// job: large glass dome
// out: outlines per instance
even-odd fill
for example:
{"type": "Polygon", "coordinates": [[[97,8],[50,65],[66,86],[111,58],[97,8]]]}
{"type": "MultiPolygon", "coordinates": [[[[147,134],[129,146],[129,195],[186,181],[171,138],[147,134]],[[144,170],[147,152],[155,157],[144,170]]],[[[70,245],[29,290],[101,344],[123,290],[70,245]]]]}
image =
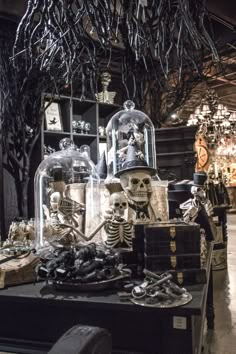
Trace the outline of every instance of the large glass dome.
{"type": "Polygon", "coordinates": [[[66,138],[59,143],[62,150],[54,153],[41,162],[35,174],[35,207],[36,229],[36,249],[38,250],[51,244],[68,244],[83,240],[83,235],[88,236],[100,221],[99,198],[99,177],[93,163],[88,157],[88,149],[79,150],[70,139],[66,138]]]}
{"type": "Polygon", "coordinates": [[[148,116],[139,110],[134,109],[136,104],[129,100],[124,103],[124,109],[116,113],[110,120],[107,126],[106,132],[107,138],[107,157],[108,179],[114,176],[122,170],[122,166],[127,157],[128,145],[135,144],[140,158],[151,168],[156,169],[155,133],[153,124],[148,116]]]}

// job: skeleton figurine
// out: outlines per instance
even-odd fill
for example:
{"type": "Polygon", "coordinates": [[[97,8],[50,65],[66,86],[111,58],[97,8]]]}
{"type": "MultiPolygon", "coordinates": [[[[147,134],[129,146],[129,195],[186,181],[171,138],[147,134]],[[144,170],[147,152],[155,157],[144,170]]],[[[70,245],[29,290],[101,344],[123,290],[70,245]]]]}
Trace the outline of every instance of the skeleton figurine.
{"type": "Polygon", "coordinates": [[[128,221],[132,220],[132,222],[137,223],[141,223],[152,222],[156,221],[156,217],[151,205],[150,201],[152,193],[151,176],[155,174],[156,170],[148,166],[147,162],[139,155],[139,151],[136,143],[131,142],[130,141],[128,145],[127,153],[126,158],[123,164],[121,169],[117,172],[115,176],[120,178],[120,182],[128,201],[129,206],[129,210],[128,221]]]}
{"type": "Polygon", "coordinates": [[[45,205],[44,206],[44,212],[46,216],[51,222],[51,224],[55,225],[61,223],[68,223],[74,226],[78,226],[77,223],[76,219],[74,218],[74,214],[79,214],[79,215],[83,213],[85,209],[84,204],[80,203],[77,202],[69,198],[63,197],[60,192],[53,192],[50,196],[50,209],[49,211],[45,205]]]}
{"type": "Polygon", "coordinates": [[[151,178],[150,171],[143,169],[139,170],[136,170],[123,173],[120,177],[120,181],[123,189],[128,200],[129,206],[129,214],[128,219],[134,220],[134,223],[152,222],[156,220],[155,214],[150,203],[150,199],[152,194],[151,178]]]}
{"type": "Polygon", "coordinates": [[[191,191],[194,197],[193,199],[190,199],[180,205],[180,209],[185,210],[183,217],[185,222],[189,222],[192,221],[192,222],[196,219],[201,208],[203,206],[209,218],[213,215],[213,209],[212,205],[210,201],[206,196],[204,189],[201,187],[196,186],[192,186],[191,191]]]}
{"type": "Polygon", "coordinates": [[[107,222],[104,227],[107,235],[106,245],[109,247],[125,247],[132,248],[132,228],[131,224],[127,222],[124,218],[125,211],[128,206],[127,200],[122,192],[114,193],[110,196],[110,201],[109,199],[111,211],[109,212],[112,214],[106,216],[107,222]]]}
{"type": "Polygon", "coordinates": [[[109,84],[111,81],[111,77],[110,73],[106,72],[105,72],[101,74],[101,80],[102,88],[102,92],[95,94],[97,101],[106,103],[113,104],[114,102],[114,98],[116,94],[116,92],[108,92],[108,88],[109,84]]]}
{"type": "Polygon", "coordinates": [[[195,186],[192,186],[191,189],[191,193],[192,193],[194,197],[192,200],[192,198],[188,200],[180,205],[180,209],[184,211],[183,218],[186,223],[193,222],[194,222],[197,217],[199,212],[200,212],[201,206],[201,200],[205,195],[203,188],[195,186]]]}

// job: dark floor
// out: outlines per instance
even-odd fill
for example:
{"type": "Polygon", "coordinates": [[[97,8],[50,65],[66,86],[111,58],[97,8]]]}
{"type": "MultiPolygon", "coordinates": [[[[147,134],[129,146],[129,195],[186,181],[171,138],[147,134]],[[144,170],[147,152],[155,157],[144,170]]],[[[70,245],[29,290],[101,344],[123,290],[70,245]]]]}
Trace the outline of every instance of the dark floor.
{"type": "MultiPolygon", "coordinates": [[[[206,342],[204,348],[204,354],[236,354],[236,215],[230,214],[228,216],[228,269],[226,270],[214,271],[214,296],[215,318],[215,330],[213,331],[206,330],[206,342]]],[[[0,352],[0,354],[4,354],[6,353],[0,352]]]]}
{"type": "Polygon", "coordinates": [[[215,331],[207,331],[206,338],[205,354],[236,354],[236,214],[228,214],[228,269],[226,270],[214,271],[214,296],[215,318],[215,331]]]}

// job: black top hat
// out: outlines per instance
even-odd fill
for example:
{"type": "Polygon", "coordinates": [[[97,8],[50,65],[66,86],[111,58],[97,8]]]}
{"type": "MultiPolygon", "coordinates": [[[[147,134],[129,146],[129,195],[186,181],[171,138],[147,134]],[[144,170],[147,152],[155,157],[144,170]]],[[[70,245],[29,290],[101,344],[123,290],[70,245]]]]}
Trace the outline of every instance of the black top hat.
{"type": "Polygon", "coordinates": [[[103,152],[101,157],[98,162],[96,166],[96,169],[98,174],[101,179],[105,179],[107,176],[107,168],[105,152],[103,152]]]}
{"type": "Polygon", "coordinates": [[[193,175],[193,183],[194,181],[193,185],[195,186],[198,186],[203,187],[207,179],[207,177],[208,177],[206,172],[202,171],[198,172],[195,172],[193,175]]]}
{"type": "Polygon", "coordinates": [[[149,171],[151,175],[157,174],[156,173],[156,169],[152,168],[148,166],[147,162],[139,157],[139,151],[135,142],[130,144],[128,144],[127,154],[125,162],[122,164],[122,168],[115,174],[115,177],[119,177],[124,173],[134,170],[144,170],[149,171]]]}

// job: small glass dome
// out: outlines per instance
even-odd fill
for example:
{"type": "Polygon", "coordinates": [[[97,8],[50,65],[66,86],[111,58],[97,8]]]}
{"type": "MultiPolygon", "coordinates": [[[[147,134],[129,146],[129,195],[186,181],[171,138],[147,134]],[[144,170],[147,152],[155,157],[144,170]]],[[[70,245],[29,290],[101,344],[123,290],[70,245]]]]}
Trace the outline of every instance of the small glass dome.
{"type": "Polygon", "coordinates": [[[124,103],[124,109],[116,113],[110,120],[107,126],[106,132],[107,138],[107,165],[108,179],[112,178],[122,170],[122,166],[127,157],[128,145],[135,144],[137,149],[137,154],[139,154],[140,158],[145,161],[150,168],[156,169],[155,133],[153,124],[148,116],[139,110],[135,110],[135,103],[129,100],[124,103]]]}
{"type": "Polygon", "coordinates": [[[53,153],[43,160],[36,171],[35,178],[35,204],[36,238],[36,250],[46,247],[52,244],[66,245],[84,239],[83,236],[89,236],[100,221],[99,198],[99,177],[96,171],[95,166],[89,158],[89,147],[84,146],[81,152],[68,137],[60,141],[61,150],[53,153]]]}

